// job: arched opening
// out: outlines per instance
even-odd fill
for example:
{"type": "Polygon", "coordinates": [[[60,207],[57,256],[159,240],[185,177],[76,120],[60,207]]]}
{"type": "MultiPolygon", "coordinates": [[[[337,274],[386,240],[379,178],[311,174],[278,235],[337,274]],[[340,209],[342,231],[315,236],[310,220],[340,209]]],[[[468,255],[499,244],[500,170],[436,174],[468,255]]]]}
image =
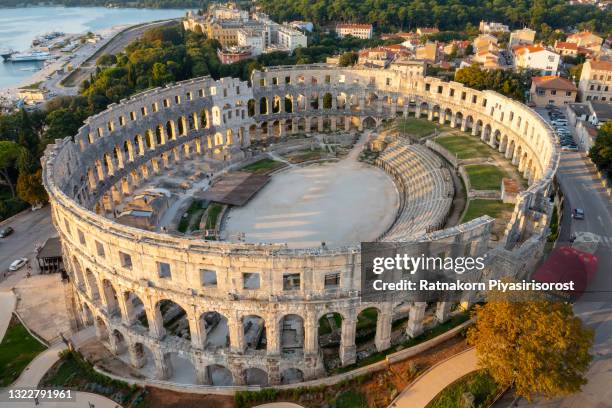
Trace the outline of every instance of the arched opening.
{"type": "Polygon", "coordinates": [[[281,319],[280,325],[281,329],[280,338],[280,349],[283,354],[292,355],[303,353],[304,341],[305,336],[303,319],[299,316],[294,314],[286,315],[281,319]]]}
{"type": "Polygon", "coordinates": [[[72,262],[74,277],[74,282],[78,287],[78,288],[82,290],[86,287],[86,283],[82,272],[81,267],[76,257],[73,257],[72,262]]]}
{"type": "Polygon", "coordinates": [[[299,383],[304,381],[304,375],[302,371],[296,368],[290,368],[281,372],[281,384],[290,384],[299,383]]]}
{"type": "Polygon", "coordinates": [[[178,123],[178,129],[179,135],[184,136],[187,134],[187,129],[185,125],[185,117],[180,117],[178,123]]]}
{"type": "Polygon", "coordinates": [[[355,340],[356,344],[361,344],[371,340],[375,337],[376,333],[378,315],[379,313],[377,308],[371,307],[363,310],[359,313],[357,317],[356,330],[355,340]]]}
{"type": "Polygon", "coordinates": [[[342,322],[343,320],[342,316],[338,313],[327,313],[319,319],[318,326],[318,338],[319,346],[323,348],[339,346],[341,341],[342,322]]]}
{"type": "Polygon", "coordinates": [[[86,273],[87,285],[88,285],[90,298],[93,300],[99,300],[100,298],[99,288],[98,285],[97,280],[95,276],[90,269],[86,269],[86,273]]]}
{"type": "Polygon", "coordinates": [[[141,373],[142,373],[148,378],[154,378],[156,370],[154,357],[150,349],[141,343],[135,343],[130,346],[131,350],[130,354],[131,362],[130,360],[131,365],[137,368],[141,369],[141,373]]]}
{"type": "Polygon", "coordinates": [[[248,368],[244,370],[244,377],[246,385],[251,385],[268,386],[268,376],[267,372],[261,369],[257,368],[248,368]]]}
{"type": "Polygon", "coordinates": [[[426,102],[422,102],[420,105],[420,115],[418,116],[427,116],[429,111],[429,106],[426,102]]]}
{"type": "Polygon", "coordinates": [[[191,338],[189,324],[187,317],[186,311],[179,305],[170,300],[160,300],[156,306],[156,311],[162,319],[163,326],[167,335],[174,336],[186,340],[190,340],[191,338]]]}
{"type": "Polygon", "coordinates": [[[205,109],[203,109],[200,114],[200,124],[202,129],[203,129],[207,128],[209,123],[208,116],[208,111],[205,109]]]}
{"type": "Polygon", "coordinates": [[[374,118],[370,117],[366,117],[363,121],[363,128],[368,129],[374,129],[376,126],[376,122],[374,118]]]}
{"type": "Polygon", "coordinates": [[[319,105],[318,94],[314,93],[312,93],[309,99],[310,99],[310,105],[311,109],[317,110],[319,109],[319,105]]]}
{"type": "Polygon", "coordinates": [[[281,99],[279,96],[275,96],[273,100],[272,113],[280,113],[281,109],[281,99]]]}
{"type": "Polygon", "coordinates": [[[368,108],[372,109],[376,108],[379,98],[377,94],[375,93],[370,92],[366,97],[365,103],[368,108]]]}
{"type": "Polygon", "coordinates": [[[266,350],[266,335],[265,320],[259,316],[253,315],[249,315],[242,318],[243,323],[244,337],[245,344],[247,349],[256,350],[266,350]]]}
{"type": "Polygon", "coordinates": [[[140,298],[136,294],[132,292],[124,292],[123,294],[125,303],[127,308],[128,318],[133,324],[141,326],[148,329],[149,325],[148,319],[145,310],[144,305],[140,298]]]}
{"type": "Polygon", "coordinates": [[[332,104],[333,98],[332,94],[328,92],[329,93],[325,93],[323,97],[323,109],[332,109],[332,104]]]}
{"type": "Polygon", "coordinates": [[[126,352],[127,350],[127,344],[125,339],[122,333],[116,329],[112,332],[112,337],[115,349],[115,354],[120,355],[126,352]]]}
{"type": "Polygon", "coordinates": [[[226,317],[215,311],[210,311],[202,314],[200,318],[203,325],[202,327],[206,334],[205,348],[215,349],[228,347],[230,343],[228,321],[226,317]]]}
{"type": "Polygon", "coordinates": [[[280,121],[276,120],[277,121],[272,122],[272,136],[279,137],[280,137],[281,133],[281,125],[280,121]]]}
{"type": "Polygon", "coordinates": [[[284,107],[285,112],[290,113],[294,113],[293,110],[293,97],[289,95],[287,95],[286,97],[285,95],[284,102],[285,106],[284,107]]]}
{"type": "Polygon", "coordinates": [[[259,109],[259,113],[263,115],[264,114],[268,114],[268,102],[266,97],[262,97],[261,99],[260,97],[259,109]]]}
{"type": "Polygon", "coordinates": [[[95,321],[96,329],[96,333],[98,340],[103,341],[105,341],[109,339],[109,333],[108,328],[106,324],[103,319],[99,316],[97,316],[95,321]]]}
{"type": "Polygon", "coordinates": [[[491,140],[491,146],[495,148],[498,148],[501,142],[501,133],[499,130],[495,130],[495,131],[491,140]]]}
{"type": "Polygon", "coordinates": [[[491,137],[491,126],[488,124],[487,123],[484,127],[481,139],[485,142],[489,142],[491,137]]]}
{"type": "Polygon", "coordinates": [[[307,131],[306,130],[306,123],[305,118],[299,118],[297,121],[298,131],[303,132],[307,131]]]}
{"type": "Polygon", "coordinates": [[[82,306],[82,310],[83,324],[86,326],[90,326],[94,324],[94,317],[92,312],[88,305],[84,302],[82,306]]]}
{"type": "Polygon", "coordinates": [[[171,140],[175,140],[176,138],[176,136],[174,130],[174,125],[172,121],[167,121],[166,126],[166,135],[168,135],[168,139],[171,140]]]}
{"type": "Polygon", "coordinates": [[[225,367],[221,365],[215,364],[207,367],[209,379],[212,386],[232,386],[234,383],[232,374],[230,370],[225,367]]]}
{"type": "Polygon", "coordinates": [[[253,117],[255,114],[255,100],[253,99],[249,99],[247,103],[247,112],[249,117],[253,117]]]}
{"type": "Polygon", "coordinates": [[[450,123],[452,119],[452,112],[448,107],[444,112],[444,116],[443,120],[444,124],[450,124],[450,123]]]}
{"type": "Polygon", "coordinates": [[[120,313],[118,300],[116,291],[111,282],[107,279],[103,279],[102,284],[105,304],[109,315],[114,316],[119,316],[120,313]]]}

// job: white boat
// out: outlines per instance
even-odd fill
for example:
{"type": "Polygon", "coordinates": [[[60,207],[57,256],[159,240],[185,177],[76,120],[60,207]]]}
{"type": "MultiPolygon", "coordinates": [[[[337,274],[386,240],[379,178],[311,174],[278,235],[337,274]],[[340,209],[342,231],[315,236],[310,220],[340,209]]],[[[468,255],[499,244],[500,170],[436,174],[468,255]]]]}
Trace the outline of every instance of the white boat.
{"type": "Polygon", "coordinates": [[[30,51],[32,52],[18,53],[14,53],[8,57],[7,61],[16,62],[44,61],[53,57],[49,52],[39,51],[30,51]]]}

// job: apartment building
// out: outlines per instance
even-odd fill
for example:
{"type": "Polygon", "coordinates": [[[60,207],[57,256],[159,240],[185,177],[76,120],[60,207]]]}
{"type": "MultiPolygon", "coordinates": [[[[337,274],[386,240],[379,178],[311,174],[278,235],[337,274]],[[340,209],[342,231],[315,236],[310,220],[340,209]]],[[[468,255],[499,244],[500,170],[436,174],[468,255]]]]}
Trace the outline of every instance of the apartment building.
{"type": "Polygon", "coordinates": [[[366,39],[371,39],[373,35],[373,28],[371,24],[342,23],[338,23],[336,26],[336,33],[339,38],[343,38],[346,36],[350,35],[357,38],[366,39]]]}
{"type": "Polygon", "coordinates": [[[526,46],[516,46],[513,51],[514,63],[515,68],[530,69],[539,71],[541,75],[556,75],[558,72],[560,60],[560,55],[543,47],[542,45],[530,45],[526,46]]]}
{"type": "Polygon", "coordinates": [[[580,79],[578,87],[580,101],[601,101],[608,102],[612,100],[612,61],[588,60],[583,65],[580,79]]]}
{"type": "Polygon", "coordinates": [[[530,100],[535,106],[540,107],[551,105],[562,107],[567,104],[575,102],[577,94],[577,88],[571,80],[557,76],[552,76],[533,77],[530,92],[530,100]]]}
{"type": "Polygon", "coordinates": [[[521,45],[530,45],[534,44],[535,39],[536,31],[532,30],[528,28],[524,28],[519,30],[515,30],[511,32],[509,41],[508,46],[511,50],[514,46],[521,45]]]}

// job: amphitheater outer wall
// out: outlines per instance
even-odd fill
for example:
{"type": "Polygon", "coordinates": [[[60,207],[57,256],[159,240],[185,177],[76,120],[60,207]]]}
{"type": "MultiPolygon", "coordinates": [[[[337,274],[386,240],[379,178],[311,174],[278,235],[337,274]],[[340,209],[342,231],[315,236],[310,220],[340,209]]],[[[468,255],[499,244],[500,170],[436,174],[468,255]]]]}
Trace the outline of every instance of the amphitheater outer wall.
{"type": "MultiPolygon", "coordinates": [[[[253,73],[252,86],[238,80],[201,78],[141,93],[89,118],[76,135],[48,146],[43,159],[43,182],[49,194],[54,224],[60,234],[66,267],[73,283],[75,318],[82,324],[95,324],[99,338],[115,353],[128,351],[131,364],[138,367],[152,359],[157,380],[171,378],[173,354],[192,362],[198,384],[211,384],[210,367],[222,366],[230,370],[234,385],[245,385],[247,369],[257,368],[266,372],[268,384],[281,384],[285,370],[300,370],[305,381],[318,378],[324,371],[317,331],[319,318],[331,312],[342,315],[340,357],[344,365],[354,363],[357,314],[371,306],[378,310],[375,344],[380,351],[389,347],[394,304],[360,302],[360,256],[359,245],[336,248],[287,249],[284,245],[214,242],[141,230],[119,224],[103,214],[113,214],[115,204],[143,180],[179,161],[198,155],[206,156],[212,172],[250,156],[248,147],[253,140],[310,130],[362,129],[392,117],[423,116],[468,131],[507,156],[529,180],[530,186],[520,196],[502,242],[496,248],[487,249],[493,219],[485,216],[458,226],[417,236],[406,236],[407,241],[448,243],[473,242],[475,253],[489,252],[489,278],[504,270],[513,275],[527,271],[544,244],[551,209],[548,198],[559,157],[550,128],[532,109],[491,91],[475,91],[457,83],[409,76],[400,71],[316,66],[280,67],[253,73]],[[164,332],[160,301],[169,300],[182,307],[189,323],[190,341],[164,332]],[[230,342],[224,347],[209,347],[202,315],[214,310],[226,318],[230,342]],[[299,315],[303,329],[303,350],[290,355],[283,350],[281,335],[284,316],[299,315]],[[265,322],[267,350],[253,350],[244,342],[243,321],[248,316],[260,316],[265,322]],[[260,289],[244,289],[243,273],[259,273],[260,289]],[[283,274],[300,274],[300,284],[297,290],[283,289],[283,274]],[[131,299],[140,299],[149,327],[138,324],[131,299]],[[202,286],[202,271],[215,271],[217,279],[216,287],[202,286]],[[330,290],[324,283],[327,274],[339,274],[339,284],[330,290]]],[[[425,303],[411,304],[407,332],[413,336],[421,332],[425,303]]],[[[440,322],[447,318],[450,305],[439,303],[435,313],[440,322]]]]}

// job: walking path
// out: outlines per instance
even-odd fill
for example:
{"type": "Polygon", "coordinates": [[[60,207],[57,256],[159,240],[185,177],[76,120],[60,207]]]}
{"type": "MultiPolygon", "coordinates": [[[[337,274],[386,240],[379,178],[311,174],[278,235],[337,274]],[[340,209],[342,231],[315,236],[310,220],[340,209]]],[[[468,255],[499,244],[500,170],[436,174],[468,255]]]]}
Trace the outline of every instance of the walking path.
{"type": "Polygon", "coordinates": [[[456,355],[436,365],[427,371],[414,382],[401,392],[397,398],[392,402],[389,408],[424,408],[438,393],[458,379],[477,369],[477,362],[476,351],[472,348],[456,355]]]}
{"type": "MultiPolygon", "coordinates": [[[[82,392],[73,392],[75,396],[73,401],[41,401],[37,404],[32,400],[17,401],[13,400],[9,401],[7,393],[9,389],[30,388],[36,388],[44,375],[59,359],[59,352],[66,349],[66,345],[59,341],[37,356],[24,370],[16,381],[8,388],[0,392],[0,408],[40,407],[77,408],[90,408],[94,406],[98,408],[121,408],[117,403],[101,395],[82,392]]],[[[0,343],[3,338],[16,306],[16,299],[7,280],[0,284],[0,343]]],[[[71,339],[76,347],[78,347],[91,339],[95,334],[95,328],[91,327],[75,334],[71,339]]]]}

